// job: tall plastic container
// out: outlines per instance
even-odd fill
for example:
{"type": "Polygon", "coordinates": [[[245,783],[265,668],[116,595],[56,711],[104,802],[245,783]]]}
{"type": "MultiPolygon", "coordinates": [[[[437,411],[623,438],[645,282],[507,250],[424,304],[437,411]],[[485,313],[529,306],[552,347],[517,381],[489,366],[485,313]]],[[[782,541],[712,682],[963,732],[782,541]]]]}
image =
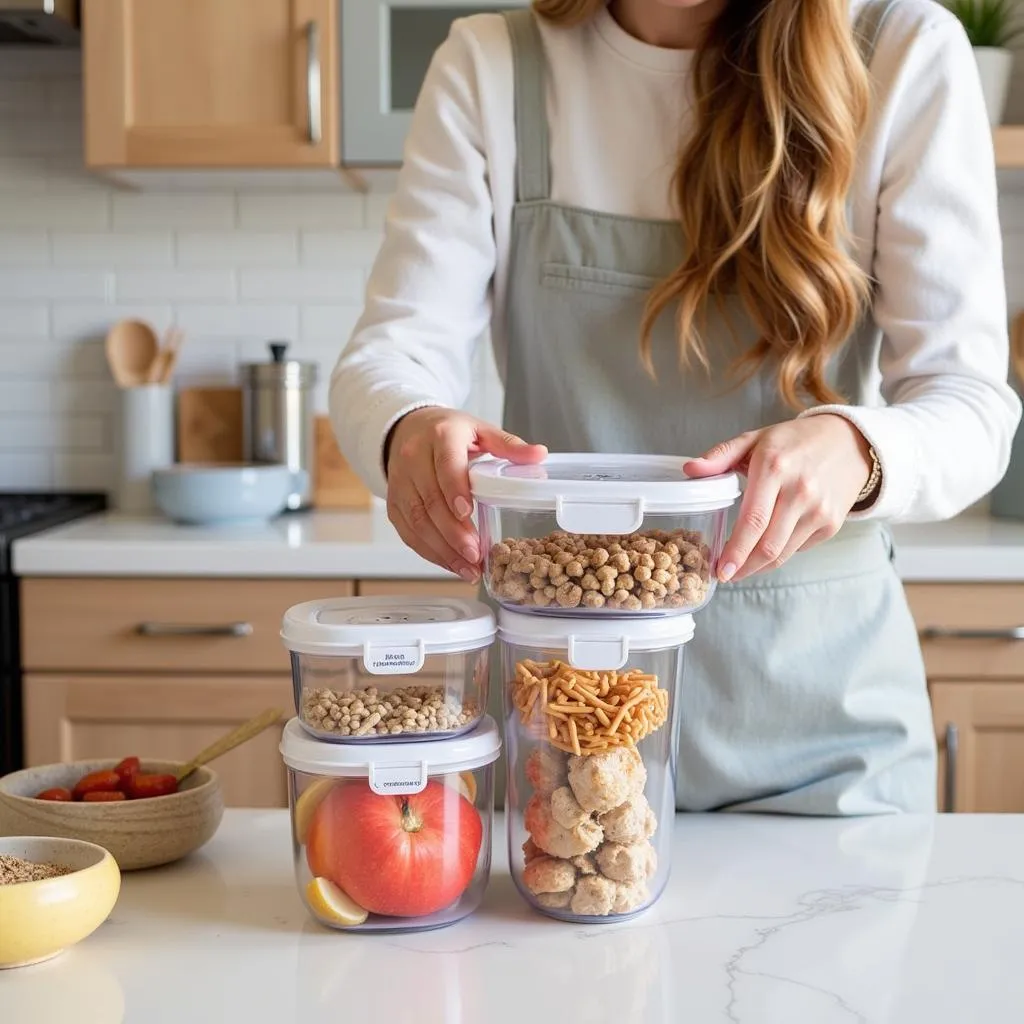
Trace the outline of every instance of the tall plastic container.
{"type": "Polygon", "coordinates": [[[498,629],[505,686],[506,742],[508,773],[506,804],[510,866],[517,889],[532,906],[550,916],[573,922],[619,921],[644,911],[660,897],[670,875],[677,748],[676,710],[687,645],[695,627],[691,615],[590,619],[529,615],[501,610],[498,629]]]}

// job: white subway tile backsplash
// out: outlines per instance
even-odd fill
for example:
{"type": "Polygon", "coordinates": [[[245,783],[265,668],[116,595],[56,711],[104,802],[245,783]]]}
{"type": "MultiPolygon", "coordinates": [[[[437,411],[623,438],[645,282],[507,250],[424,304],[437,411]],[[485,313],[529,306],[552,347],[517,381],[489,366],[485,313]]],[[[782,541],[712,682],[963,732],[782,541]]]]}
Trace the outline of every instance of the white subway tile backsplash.
{"type": "MultiPolygon", "coordinates": [[[[21,195],[33,193],[45,193],[48,189],[47,170],[50,162],[44,157],[19,157],[3,155],[0,149],[0,199],[4,193],[21,195]]],[[[0,91],[2,91],[2,80],[0,80],[0,91]]]]}
{"type": "Polygon", "coordinates": [[[74,451],[101,451],[106,443],[106,417],[95,415],[70,415],[59,419],[48,415],[10,415],[0,412],[0,449],[7,451],[51,451],[55,450],[74,451]]]}
{"type": "Polygon", "coordinates": [[[238,197],[239,224],[244,228],[310,228],[314,229],[335,228],[363,228],[365,224],[365,199],[358,195],[312,194],[286,194],[242,195],[238,197]]]}
{"type": "Polygon", "coordinates": [[[177,260],[180,266],[211,267],[289,266],[298,264],[298,230],[290,232],[222,232],[190,231],[180,232],[177,237],[177,260]]]}
{"type": "Polygon", "coordinates": [[[52,313],[52,334],[55,339],[74,340],[85,338],[105,337],[110,328],[118,321],[124,319],[137,319],[146,321],[158,332],[164,331],[172,322],[173,312],[170,306],[151,304],[73,304],[55,304],[52,313]]]}
{"type": "Polygon", "coordinates": [[[360,301],[363,291],[363,276],[361,271],[343,268],[336,268],[329,270],[240,270],[239,275],[239,295],[244,300],[324,300],[333,302],[360,301]]]}
{"type": "Polygon", "coordinates": [[[113,225],[115,229],[128,229],[157,227],[198,228],[206,229],[223,228],[233,228],[236,222],[235,197],[230,194],[177,194],[123,193],[112,196],[113,225]]]}
{"type": "Polygon", "coordinates": [[[0,231],[0,267],[46,264],[49,260],[49,242],[45,231],[0,231]]]}
{"type": "Polygon", "coordinates": [[[347,344],[362,310],[360,306],[354,303],[346,305],[305,305],[301,311],[301,335],[304,340],[314,342],[322,342],[328,340],[338,345],[338,352],[347,344]]]}
{"type": "Polygon", "coordinates": [[[51,382],[48,386],[50,407],[56,415],[75,413],[96,413],[109,414],[114,410],[118,391],[112,380],[59,379],[51,382]]]}
{"type": "Polygon", "coordinates": [[[299,313],[297,305],[215,305],[183,304],[177,307],[175,322],[187,332],[200,336],[246,338],[292,338],[298,331],[299,313]]]}
{"type": "Polygon", "coordinates": [[[39,155],[46,156],[75,153],[81,154],[84,142],[80,118],[64,119],[44,117],[35,120],[28,117],[6,118],[0,119],[0,148],[9,155],[39,155]]]}
{"type": "Polygon", "coordinates": [[[13,453],[0,450],[0,490],[17,491],[47,490],[53,487],[52,456],[48,453],[13,453]]]}
{"type": "Polygon", "coordinates": [[[108,453],[102,454],[80,452],[60,451],[54,453],[52,458],[54,487],[61,490],[96,490],[103,491],[112,489],[116,485],[115,460],[113,455],[108,453]]]}
{"type": "Polygon", "coordinates": [[[173,262],[173,235],[169,232],[79,232],[56,230],[51,233],[54,264],[60,266],[101,266],[105,267],[170,266],[173,262]]]}
{"type": "Polygon", "coordinates": [[[0,342],[15,338],[23,340],[46,338],[49,334],[49,313],[46,306],[39,304],[32,305],[16,303],[9,303],[0,308],[0,342]]]}
{"type": "Polygon", "coordinates": [[[236,290],[235,273],[230,270],[211,270],[119,270],[115,276],[114,293],[117,301],[230,301],[235,298],[236,290]]]}
{"type": "Polygon", "coordinates": [[[73,271],[44,268],[28,270],[19,270],[7,268],[0,276],[0,300],[34,300],[60,302],[66,300],[92,299],[105,300],[108,296],[110,275],[103,271],[73,271]]]}
{"type": "Polygon", "coordinates": [[[373,263],[383,240],[383,234],[378,231],[361,231],[318,232],[303,231],[301,237],[301,260],[303,264],[312,267],[337,266],[358,268],[364,271],[373,263]]]}
{"type": "Polygon", "coordinates": [[[38,412],[50,410],[51,405],[51,384],[44,380],[29,380],[0,379],[0,410],[4,413],[38,412]]]}
{"type": "MultiPolygon", "coordinates": [[[[41,195],[34,194],[16,195],[0,191],[0,222],[5,229],[18,228],[99,229],[108,227],[110,215],[108,194],[104,192],[58,195],[49,194],[41,195]]],[[[4,142],[0,137],[0,151],[4,142]]]]}

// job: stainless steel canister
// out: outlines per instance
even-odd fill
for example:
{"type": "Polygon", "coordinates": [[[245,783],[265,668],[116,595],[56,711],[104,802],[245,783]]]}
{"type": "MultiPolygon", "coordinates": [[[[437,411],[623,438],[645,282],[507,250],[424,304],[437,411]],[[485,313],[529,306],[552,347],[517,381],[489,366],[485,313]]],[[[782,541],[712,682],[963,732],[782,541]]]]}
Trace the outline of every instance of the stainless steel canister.
{"type": "Polygon", "coordinates": [[[244,456],[247,462],[285,464],[298,475],[296,489],[289,495],[288,509],[297,510],[310,507],[312,494],[312,466],[314,447],[314,424],[313,391],[317,377],[317,364],[285,359],[287,344],[280,342],[270,343],[271,362],[242,365],[244,429],[244,456]]]}

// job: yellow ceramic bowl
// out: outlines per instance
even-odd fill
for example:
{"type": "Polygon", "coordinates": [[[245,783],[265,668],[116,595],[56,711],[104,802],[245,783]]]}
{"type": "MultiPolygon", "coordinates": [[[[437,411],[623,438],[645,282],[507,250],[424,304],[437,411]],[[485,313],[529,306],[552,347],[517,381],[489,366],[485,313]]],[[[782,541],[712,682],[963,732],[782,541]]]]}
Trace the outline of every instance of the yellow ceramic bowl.
{"type": "Polygon", "coordinates": [[[115,905],[120,887],[120,872],[111,854],[101,847],[77,840],[35,837],[0,838],[0,855],[14,856],[37,863],[52,863],[72,868],[71,874],[39,881],[0,885],[0,968],[18,967],[49,959],[88,936],[106,920],[115,905]]]}

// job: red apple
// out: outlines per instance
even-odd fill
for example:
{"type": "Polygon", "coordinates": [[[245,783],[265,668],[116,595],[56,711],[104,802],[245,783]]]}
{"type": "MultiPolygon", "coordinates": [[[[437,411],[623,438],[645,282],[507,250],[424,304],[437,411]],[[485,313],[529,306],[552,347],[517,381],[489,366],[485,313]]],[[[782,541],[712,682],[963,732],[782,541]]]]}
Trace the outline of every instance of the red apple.
{"type": "Polygon", "coordinates": [[[404,917],[426,916],[452,905],[468,887],[476,869],[483,833],[481,817],[473,805],[454,788],[432,780],[421,793],[405,796],[387,796],[374,793],[366,783],[349,784],[331,791],[317,808],[309,829],[307,859],[312,875],[333,881],[358,904],[375,914],[404,917]]]}

